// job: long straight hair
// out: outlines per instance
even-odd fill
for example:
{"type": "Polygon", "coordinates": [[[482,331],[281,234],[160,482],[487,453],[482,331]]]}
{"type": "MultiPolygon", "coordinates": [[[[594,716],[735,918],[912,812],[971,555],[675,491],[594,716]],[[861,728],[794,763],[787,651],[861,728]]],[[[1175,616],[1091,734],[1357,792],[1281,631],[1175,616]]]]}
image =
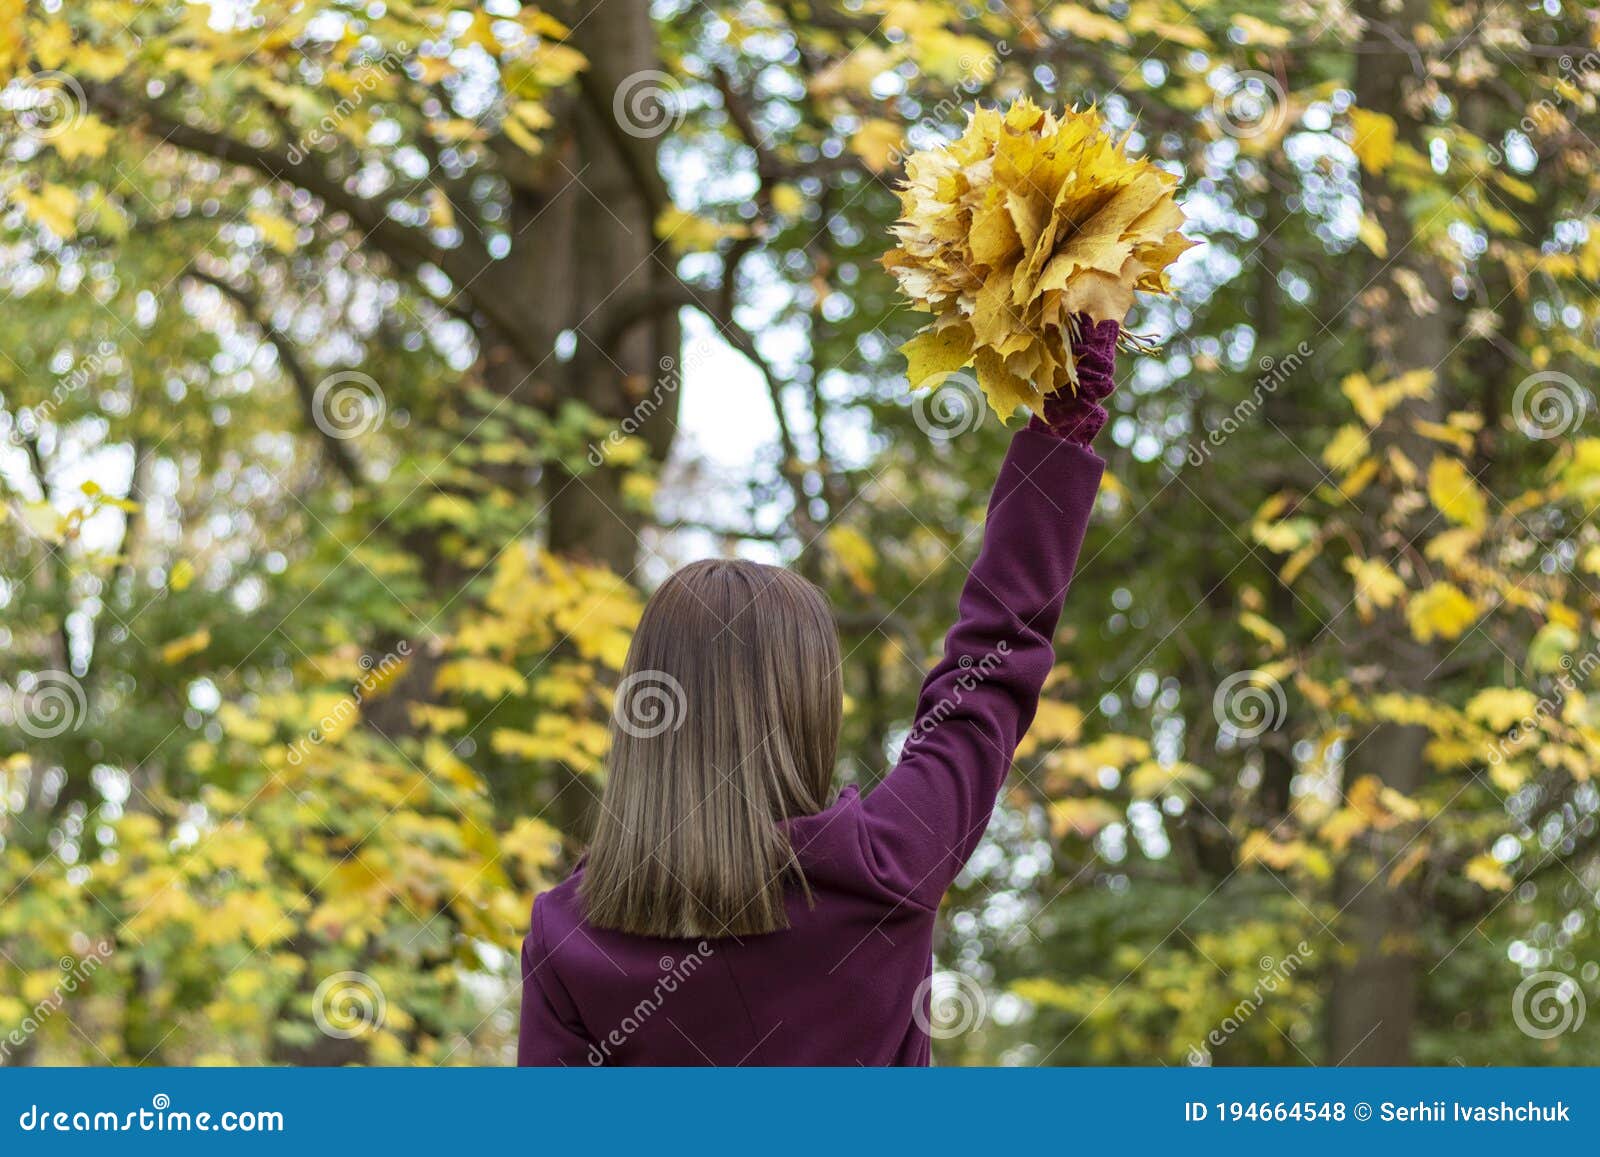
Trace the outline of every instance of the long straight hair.
{"type": "Polygon", "coordinates": [[[838,636],[827,602],[815,586],[787,570],[741,560],[708,560],[687,566],[668,579],[648,601],[630,648],[612,715],[607,781],[580,888],[591,925],[654,937],[714,937],[762,934],[787,927],[786,890],[806,885],[781,820],[822,810],[829,795],[841,720],[842,692],[838,636]]]}

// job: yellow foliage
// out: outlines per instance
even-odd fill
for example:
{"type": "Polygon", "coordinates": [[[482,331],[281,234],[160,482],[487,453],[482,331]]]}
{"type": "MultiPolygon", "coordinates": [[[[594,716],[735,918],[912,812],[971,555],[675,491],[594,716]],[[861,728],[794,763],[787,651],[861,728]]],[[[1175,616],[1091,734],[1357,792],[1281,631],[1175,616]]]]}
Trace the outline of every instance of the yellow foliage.
{"type": "Polygon", "coordinates": [[[1130,771],[1127,777],[1128,790],[1136,797],[1146,799],[1155,797],[1182,785],[1202,786],[1210,782],[1210,777],[1201,769],[1192,764],[1181,761],[1168,765],[1155,760],[1146,760],[1130,771]]]}
{"type": "Polygon", "coordinates": [[[1348,113],[1354,134],[1352,147],[1362,167],[1370,173],[1380,173],[1388,168],[1394,157],[1397,126],[1393,118],[1383,113],[1352,106],[1348,113]]]}
{"type": "Polygon", "coordinates": [[[1464,866],[1463,872],[1466,878],[1486,891],[1509,891],[1514,883],[1501,864],[1491,854],[1483,853],[1475,857],[1464,866]]]}
{"type": "Polygon", "coordinates": [[[1341,390],[1368,427],[1376,427],[1390,411],[1405,400],[1428,397],[1432,392],[1436,376],[1432,370],[1414,370],[1406,373],[1391,381],[1374,386],[1364,373],[1357,372],[1347,376],[1341,383],[1341,390]]]}
{"type": "Polygon", "coordinates": [[[837,522],[824,535],[831,557],[855,588],[863,593],[870,593],[874,590],[873,573],[877,565],[877,553],[869,541],[855,528],[837,522]]]}
{"type": "Polygon", "coordinates": [[[1322,460],[1330,469],[1347,473],[1368,455],[1370,444],[1366,431],[1356,424],[1346,424],[1340,428],[1324,448],[1321,455],[1322,460]]]}
{"type": "Polygon", "coordinates": [[[1523,719],[1532,717],[1537,709],[1538,700],[1534,694],[1525,688],[1486,688],[1472,697],[1466,705],[1465,712],[1468,717],[1482,722],[1495,731],[1504,731],[1523,719]]]}
{"type": "Polygon", "coordinates": [[[291,254],[298,249],[297,230],[294,224],[278,214],[260,209],[251,209],[247,215],[248,222],[257,230],[268,245],[282,253],[291,254]]]}
{"type": "Polygon", "coordinates": [[[1121,810],[1104,800],[1095,797],[1055,800],[1048,806],[1048,811],[1052,835],[1059,839],[1071,834],[1080,838],[1091,838],[1107,825],[1120,821],[1123,817],[1121,810]]]}
{"type": "Polygon", "coordinates": [[[1129,158],[1093,109],[1054,116],[1023,98],[1007,109],[976,108],[962,136],[947,147],[912,154],[900,194],[902,217],[893,229],[899,243],[882,261],[913,306],[938,316],[906,349],[914,387],[928,384],[931,376],[972,363],[990,404],[1004,419],[1022,404],[1038,408],[1044,395],[1076,386],[1077,372],[1072,346],[1079,314],[1097,321],[1124,318],[1136,290],[1167,293],[1166,267],[1192,244],[1177,231],[1185,219],[1173,196],[1177,178],[1145,160],[1129,158]]]}
{"type": "Polygon", "coordinates": [[[849,140],[849,149],[862,158],[869,168],[877,172],[883,172],[892,167],[898,158],[904,131],[902,123],[881,119],[868,120],[849,140]]]}
{"type": "Polygon", "coordinates": [[[1445,517],[1453,522],[1471,529],[1480,529],[1486,521],[1486,501],[1475,480],[1458,459],[1437,454],[1430,464],[1427,483],[1430,499],[1445,517]]]}
{"type": "Polygon", "coordinates": [[[679,254],[713,250],[724,240],[749,236],[748,225],[722,223],[698,216],[669,205],[660,212],[655,221],[655,235],[679,254]]]}
{"type": "Polygon", "coordinates": [[[1365,620],[1370,620],[1377,610],[1387,609],[1405,594],[1405,583],[1382,561],[1374,559],[1362,559],[1351,556],[1344,561],[1344,569],[1353,576],[1355,591],[1355,600],[1359,615],[1365,620]]]}
{"type": "Polygon", "coordinates": [[[526,688],[526,678],[515,668],[492,659],[467,657],[454,660],[441,666],[435,678],[435,688],[440,691],[452,691],[487,699],[499,699],[507,696],[521,694],[526,688]]]}
{"type": "Polygon", "coordinates": [[[85,114],[74,119],[65,130],[49,136],[49,142],[64,161],[71,162],[104,156],[113,134],[113,129],[93,114],[85,114]]]}
{"type": "Polygon", "coordinates": [[[1418,641],[1427,642],[1436,637],[1447,640],[1457,638],[1475,622],[1479,613],[1476,603],[1450,582],[1436,582],[1412,597],[1407,608],[1407,615],[1412,633],[1418,641]]]}
{"type": "Polygon", "coordinates": [[[211,631],[207,628],[202,628],[192,633],[167,643],[161,648],[160,655],[162,662],[168,665],[175,665],[192,656],[205,650],[211,644],[211,631]]]}
{"type": "Polygon", "coordinates": [[[1081,734],[1083,711],[1075,705],[1051,699],[1042,699],[1039,703],[1033,722],[1017,749],[1016,755],[1018,759],[1026,758],[1034,754],[1042,744],[1075,743],[1081,734]]]}
{"type": "Polygon", "coordinates": [[[28,218],[43,226],[62,239],[69,240],[76,236],[77,230],[76,220],[79,208],[79,198],[75,191],[65,186],[44,182],[37,193],[27,188],[13,188],[8,195],[21,207],[28,218]]]}

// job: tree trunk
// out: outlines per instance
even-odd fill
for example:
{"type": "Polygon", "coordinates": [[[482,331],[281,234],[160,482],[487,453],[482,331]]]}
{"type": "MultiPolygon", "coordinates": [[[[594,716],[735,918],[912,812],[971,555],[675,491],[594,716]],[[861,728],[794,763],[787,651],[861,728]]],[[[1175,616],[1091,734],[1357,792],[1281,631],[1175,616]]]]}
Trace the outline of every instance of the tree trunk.
{"type": "MultiPolygon", "coordinates": [[[[1392,867],[1414,832],[1404,825],[1388,833],[1371,832],[1354,842],[1336,873],[1335,899],[1341,913],[1335,927],[1347,956],[1335,972],[1327,1009],[1327,1063],[1346,1065],[1403,1065],[1411,1063],[1418,994],[1418,921],[1422,913],[1413,894],[1387,880],[1392,867]]],[[[1363,201],[1387,234],[1390,258],[1371,262],[1368,282],[1355,304],[1358,330],[1367,338],[1368,375],[1378,382],[1412,370],[1434,370],[1440,376],[1432,396],[1403,403],[1392,427],[1406,432],[1388,440],[1426,474],[1433,445],[1412,430],[1413,420],[1443,421],[1448,386],[1444,374],[1457,337],[1458,308],[1438,264],[1416,245],[1401,195],[1383,176],[1362,170],[1363,201]],[[1408,267],[1434,304],[1419,311],[1392,274],[1408,267]]],[[[1407,796],[1414,794],[1426,775],[1423,753],[1428,732],[1422,727],[1382,723],[1355,737],[1343,776],[1345,791],[1366,775],[1407,796]]],[[[1359,107],[1393,117],[1399,141],[1422,150],[1420,111],[1407,100],[1416,82],[1408,56],[1396,54],[1361,54],[1357,59],[1355,89],[1359,107]]],[[[1385,615],[1351,644],[1367,660],[1387,655],[1383,690],[1423,695],[1448,644],[1413,644],[1404,618],[1385,615]]],[[[1387,557],[1424,532],[1436,513],[1427,508],[1396,524],[1383,521],[1391,506],[1374,492],[1363,501],[1367,524],[1362,538],[1387,557]]],[[[1357,9],[1370,30],[1388,24],[1411,29],[1427,20],[1427,0],[1404,0],[1396,12],[1383,0],[1362,0],[1357,9]]]]}

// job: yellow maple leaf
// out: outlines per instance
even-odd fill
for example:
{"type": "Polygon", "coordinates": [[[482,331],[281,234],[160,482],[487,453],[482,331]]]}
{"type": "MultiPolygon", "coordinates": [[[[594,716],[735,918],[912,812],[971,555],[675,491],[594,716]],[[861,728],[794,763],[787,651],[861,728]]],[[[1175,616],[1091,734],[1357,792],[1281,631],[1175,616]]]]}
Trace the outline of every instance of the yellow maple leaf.
{"type": "Polygon", "coordinates": [[[748,236],[750,231],[747,225],[722,223],[690,213],[669,205],[659,213],[654,223],[656,236],[680,254],[713,250],[724,239],[748,236]]]}
{"type": "Polygon", "coordinates": [[[856,154],[875,172],[882,172],[892,167],[897,160],[903,137],[903,126],[896,122],[883,119],[868,120],[851,138],[848,147],[856,154]]]}
{"type": "Polygon", "coordinates": [[[1466,864],[1463,870],[1465,877],[1486,891],[1509,891],[1514,882],[1497,859],[1487,852],[1475,857],[1466,864]]]}
{"type": "Polygon", "coordinates": [[[187,658],[204,651],[211,644],[211,632],[207,629],[203,628],[197,631],[170,642],[163,646],[160,652],[161,661],[168,665],[175,665],[187,658]]]}
{"type": "Polygon", "coordinates": [[[1478,608],[1471,598],[1450,582],[1439,581],[1412,597],[1406,614],[1413,634],[1420,642],[1427,642],[1436,637],[1447,640],[1457,638],[1477,620],[1478,608]]]}
{"type": "Polygon", "coordinates": [[[286,254],[291,254],[298,248],[297,231],[294,224],[276,213],[260,209],[251,209],[247,215],[248,222],[260,233],[263,240],[274,249],[286,254]]]}
{"type": "Polygon", "coordinates": [[[1051,7],[1045,21],[1052,30],[1066,33],[1076,39],[1125,45],[1131,42],[1131,36],[1123,23],[1074,4],[1061,3],[1051,7]]]}
{"type": "Polygon", "coordinates": [[[1345,560],[1344,567],[1354,578],[1355,596],[1358,613],[1364,620],[1371,620],[1376,610],[1388,608],[1405,593],[1404,581],[1381,560],[1350,557],[1345,560]]]}
{"type": "Polygon", "coordinates": [[[792,183],[784,182],[773,187],[770,195],[773,210],[782,217],[792,218],[799,217],[804,211],[806,204],[806,198],[799,188],[792,183]]]}
{"type": "Polygon", "coordinates": [[[1397,128],[1395,120],[1386,114],[1351,106],[1349,114],[1354,137],[1352,147],[1362,167],[1372,174],[1380,173],[1389,166],[1394,156],[1397,128]]]}
{"type": "Polygon", "coordinates": [[[1440,455],[1430,462],[1427,484],[1430,499],[1443,515],[1452,522],[1470,529],[1477,529],[1483,527],[1486,517],[1486,501],[1475,480],[1458,459],[1440,455]]]}
{"type": "Polygon", "coordinates": [[[45,182],[37,194],[26,188],[15,189],[11,195],[22,208],[28,218],[43,226],[62,239],[70,240],[77,235],[76,220],[79,208],[79,199],[75,191],[65,186],[45,182]]]}
{"type": "Polygon", "coordinates": [[[93,114],[84,114],[76,119],[63,131],[48,138],[50,143],[63,160],[70,162],[85,158],[93,159],[103,156],[113,135],[113,130],[93,114]]]}
{"type": "Polygon", "coordinates": [[[826,532],[824,538],[832,557],[855,588],[864,593],[870,593],[874,590],[873,573],[877,565],[877,553],[866,537],[853,527],[836,525],[826,532]]]}

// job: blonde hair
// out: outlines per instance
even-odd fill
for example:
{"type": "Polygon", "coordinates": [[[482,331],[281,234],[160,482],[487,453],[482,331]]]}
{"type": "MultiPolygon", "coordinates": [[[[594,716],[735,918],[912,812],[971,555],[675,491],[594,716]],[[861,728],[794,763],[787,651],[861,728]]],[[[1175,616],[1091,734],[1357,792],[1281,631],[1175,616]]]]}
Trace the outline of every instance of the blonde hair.
{"type": "Polygon", "coordinates": [[[686,566],[663,584],[648,602],[631,645],[613,713],[607,783],[580,888],[591,925],[642,935],[675,938],[756,935],[787,927],[786,886],[806,884],[780,820],[821,811],[829,797],[843,701],[838,636],[827,601],[815,586],[787,570],[740,560],[710,560],[686,566]]]}

